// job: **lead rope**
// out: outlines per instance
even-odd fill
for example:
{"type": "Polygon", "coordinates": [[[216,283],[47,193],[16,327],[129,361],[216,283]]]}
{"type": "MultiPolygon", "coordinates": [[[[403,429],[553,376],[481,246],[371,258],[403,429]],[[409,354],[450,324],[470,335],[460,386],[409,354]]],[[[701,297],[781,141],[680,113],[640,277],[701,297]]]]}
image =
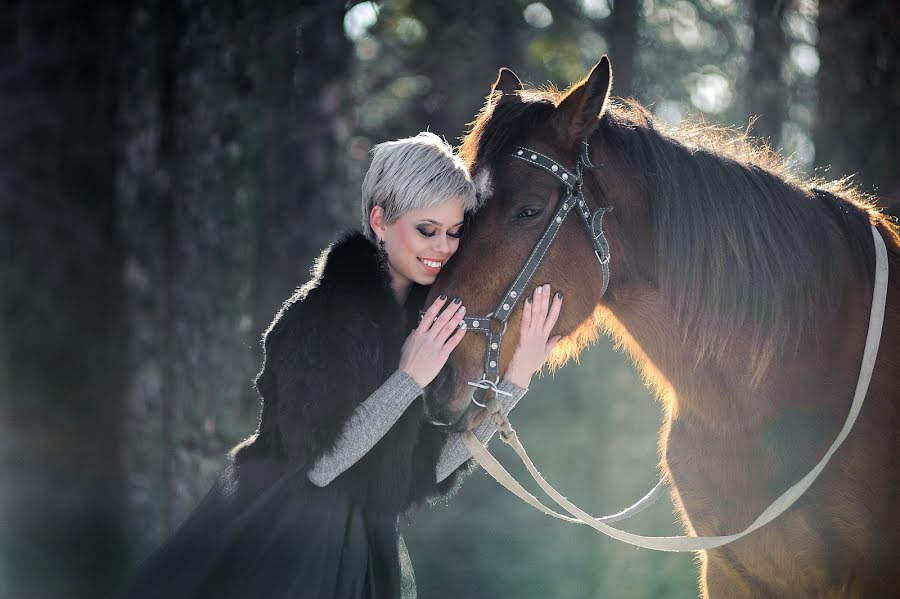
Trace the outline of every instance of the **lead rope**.
{"type": "Polygon", "coordinates": [[[830,459],[847,437],[862,407],[876,362],[883,323],[887,292],[888,272],[887,253],[883,240],[873,224],[872,229],[876,258],[876,274],[867,337],[857,384],[847,419],[831,446],[812,470],[775,500],[743,531],[729,535],[700,537],[689,536],[656,537],[633,534],[607,525],[603,519],[594,518],[569,501],[547,482],[531,461],[508,419],[503,415],[495,396],[490,403],[491,415],[504,441],[510,445],[526,466],[532,477],[547,495],[574,517],[562,515],[547,507],[522,487],[470,432],[463,435],[463,441],[475,460],[503,486],[529,504],[548,515],[568,522],[584,524],[610,537],[635,546],[668,552],[686,552],[712,549],[735,541],[771,522],[794,504],[821,474],[830,459]]]}
{"type": "MultiPolygon", "coordinates": [[[[546,506],[517,482],[493,456],[473,433],[468,432],[463,435],[463,441],[475,460],[496,480],[508,490],[536,509],[555,518],[577,524],[583,524],[582,520],[561,514],[546,506]]],[[[663,494],[666,479],[664,475],[651,491],[631,506],[613,514],[601,517],[590,517],[595,521],[609,523],[627,519],[653,504],[663,494]]],[[[495,396],[488,402],[487,407],[498,431],[504,441],[515,448],[515,444],[520,445],[516,433],[508,419],[501,412],[502,406],[495,396]]]]}

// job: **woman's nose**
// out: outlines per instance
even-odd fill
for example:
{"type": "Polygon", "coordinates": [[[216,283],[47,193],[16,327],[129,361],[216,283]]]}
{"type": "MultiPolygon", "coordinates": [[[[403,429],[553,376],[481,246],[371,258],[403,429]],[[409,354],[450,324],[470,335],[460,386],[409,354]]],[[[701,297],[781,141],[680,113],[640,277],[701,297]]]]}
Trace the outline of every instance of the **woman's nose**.
{"type": "Polygon", "coordinates": [[[449,253],[450,249],[450,245],[448,240],[445,235],[438,236],[437,245],[435,249],[440,252],[444,254],[449,253]]]}

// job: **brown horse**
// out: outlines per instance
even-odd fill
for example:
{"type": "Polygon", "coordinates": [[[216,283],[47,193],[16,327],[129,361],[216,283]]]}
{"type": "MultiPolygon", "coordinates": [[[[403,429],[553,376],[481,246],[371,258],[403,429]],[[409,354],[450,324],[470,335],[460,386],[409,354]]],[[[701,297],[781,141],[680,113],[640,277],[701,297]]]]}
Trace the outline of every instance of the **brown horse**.
{"type": "MultiPolygon", "coordinates": [[[[865,405],[852,432],[818,480],[792,508],[766,527],[732,544],[700,554],[700,588],[704,597],[888,597],[900,593],[900,426],[898,380],[900,313],[897,308],[900,253],[896,226],[847,184],[803,181],[793,176],[773,152],[729,131],[704,126],[666,130],[635,102],[610,102],[611,69],[605,56],[584,80],[565,91],[524,89],[515,75],[504,68],[463,143],[462,152],[486,200],[483,208],[470,220],[458,253],[430,291],[462,296],[470,314],[485,314],[492,310],[541,234],[562,195],[559,182],[547,173],[510,155],[512,144],[524,144],[572,170],[583,140],[589,141],[590,159],[600,167],[585,172],[584,193],[590,208],[613,207],[604,221],[612,257],[608,291],[602,295],[601,270],[579,221],[568,218],[525,293],[541,282],[564,291],[564,307],[554,333],[566,335],[551,357],[551,366],[560,366],[605,331],[630,355],[660,399],[666,415],[659,442],[661,467],[670,477],[672,495],[688,533],[719,535],[741,531],[784,490],[805,475],[828,448],[846,418],[859,372],[873,289],[874,253],[871,225],[876,226],[888,248],[890,274],[887,305],[879,355],[865,405]]],[[[485,342],[481,335],[467,335],[426,395],[426,408],[435,422],[461,431],[484,418],[466,382],[480,379],[485,342]]],[[[502,349],[499,372],[505,368],[516,342],[520,310],[515,311],[502,349]]]]}

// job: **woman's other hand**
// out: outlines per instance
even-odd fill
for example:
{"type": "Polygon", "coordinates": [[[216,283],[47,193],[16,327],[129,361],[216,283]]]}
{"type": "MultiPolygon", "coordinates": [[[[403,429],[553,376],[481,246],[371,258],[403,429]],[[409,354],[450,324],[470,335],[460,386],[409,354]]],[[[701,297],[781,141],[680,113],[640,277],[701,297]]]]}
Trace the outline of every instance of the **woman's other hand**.
{"type": "Polygon", "coordinates": [[[465,308],[458,298],[448,303],[446,296],[441,296],[428,308],[417,328],[409,336],[402,347],[399,369],[413,378],[420,387],[424,388],[435,378],[446,362],[450,354],[463,338],[466,330],[459,326],[465,314],[465,308]]]}
{"type": "Polygon", "coordinates": [[[519,341],[516,351],[505,374],[505,378],[519,387],[528,388],[532,374],[543,366],[556,343],[560,340],[561,336],[548,337],[557,321],[562,303],[562,293],[558,292],[551,297],[550,285],[543,285],[536,288],[532,297],[527,299],[523,306],[523,313],[519,341]]]}

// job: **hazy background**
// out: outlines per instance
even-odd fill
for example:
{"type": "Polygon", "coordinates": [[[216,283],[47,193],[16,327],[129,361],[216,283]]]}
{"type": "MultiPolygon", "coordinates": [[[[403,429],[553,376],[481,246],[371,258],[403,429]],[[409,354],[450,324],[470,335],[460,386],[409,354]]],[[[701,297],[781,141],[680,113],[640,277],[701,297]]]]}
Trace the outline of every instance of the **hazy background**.
{"type": "MultiPolygon", "coordinates": [[[[176,526],[208,488],[232,443],[254,432],[260,403],[250,383],[260,364],[259,336],[284,298],[307,279],[313,257],[341,230],[357,224],[359,187],[372,144],[429,129],[457,143],[503,64],[529,83],[565,86],[582,77],[604,52],[613,61],[615,95],[636,97],[667,122],[693,118],[743,127],[756,114],[754,131],[790,156],[797,169],[834,178],[858,172],[858,183],[896,211],[900,197],[900,65],[900,5],[894,0],[563,0],[550,2],[462,0],[364,2],[148,0],[8,1],[0,6],[0,469],[0,597],[23,599],[99,597],[176,526]]],[[[414,511],[401,525],[413,558],[421,597],[694,597],[696,571],[691,557],[628,548],[585,529],[549,520],[507,494],[483,473],[475,473],[448,504],[414,511]]],[[[576,365],[538,381],[512,418],[536,463],[566,494],[596,514],[617,510],[650,488],[656,479],[656,435],[661,412],[626,360],[603,341],[576,365]]],[[[668,500],[626,526],[642,533],[668,534],[680,532],[668,500]]]]}

